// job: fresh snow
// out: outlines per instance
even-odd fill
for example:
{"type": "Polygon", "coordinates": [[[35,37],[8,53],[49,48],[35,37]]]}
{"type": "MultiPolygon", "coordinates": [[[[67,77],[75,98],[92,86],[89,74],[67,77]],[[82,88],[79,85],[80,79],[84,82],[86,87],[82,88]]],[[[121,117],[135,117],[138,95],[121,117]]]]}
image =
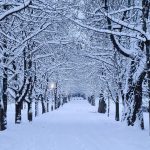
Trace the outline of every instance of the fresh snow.
{"type": "Polygon", "coordinates": [[[8,113],[8,129],[0,133],[0,150],[149,150],[150,146],[150,139],[147,127],[145,131],[140,130],[135,127],[128,127],[123,123],[114,121],[114,112],[111,110],[110,118],[107,117],[107,114],[101,114],[97,113],[97,107],[92,106],[85,100],[73,100],[62,107],[58,110],[53,111],[43,115],[37,116],[32,123],[28,123],[24,118],[26,117],[26,110],[24,110],[23,115],[23,120],[22,124],[18,125],[14,125],[14,106],[9,104],[8,113]]]}

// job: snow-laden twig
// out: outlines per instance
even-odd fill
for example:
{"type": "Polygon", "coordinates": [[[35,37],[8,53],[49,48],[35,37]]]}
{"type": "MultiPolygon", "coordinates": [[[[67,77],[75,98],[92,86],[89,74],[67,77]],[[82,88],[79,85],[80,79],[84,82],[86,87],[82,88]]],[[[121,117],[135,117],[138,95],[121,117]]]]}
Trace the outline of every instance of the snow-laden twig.
{"type": "MultiPolygon", "coordinates": [[[[133,31],[135,31],[141,34],[142,34],[145,38],[141,38],[143,39],[140,38],[140,40],[142,40],[143,41],[144,39],[144,42],[146,37],[146,40],[148,38],[146,33],[141,29],[135,26],[125,22],[110,15],[110,14],[103,11],[101,11],[104,15],[114,22],[127,28],[133,31]]],[[[132,32],[131,36],[133,34],[134,35],[132,32]]],[[[121,33],[122,35],[122,32],[121,33]]]]}
{"type": "Polygon", "coordinates": [[[43,28],[40,28],[38,29],[32,34],[26,38],[19,44],[14,48],[13,49],[12,51],[15,51],[17,49],[19,49],[17,52],[15,52],[16,54],[7,64],[8,67],[12,62],[14,60],[21,54],[25,46],[24,44],[30,39],[37,35],[47,28],[51,23],[48,23],[44,25],[43,28]],[[18,48],[21,46],[24,45],[22,49],[20,49],[18,48]]]}
{"type": "Polygon", "coordinates": [[[0,30],[0,33],[9,39],[15,41],[15,42],[19,43],[21,42],[11,36],[9,36],[9,35],[4,33],[4,32],[0,30]]]}
{"type": "Polygon", "coordinates": [[[21,10],[27,7],[27,5],[28,7],[31,2],[31,0],[29,0],[23,3],[19,6],[13,8],[5,12],[1,15],[0,16],[0,21],[1,21],[6,17],[21,10]]]}
{"type": "Polygon", "coordinates": [[[140,36],[138,35],[140,34],[129,33],[121,32],[113,31],[106,29],[97,29],[97,28],[86,25],[85,25],[82,23],[78,21],[71,18],[66,17],[69,19],[69,20],[82,27],[93,31],[101,33],[112,34],[118,36],[123,36],[137,39],[143,41],[147,40],[146,39],[140,36]]]}
{"type": "MultiPolygon", "coordinates": [[[[138,6],[130,6],[132,7],[124,8],[119,10],[113,11],[107,14],[112,15],[117,14],[128,11],[135,10],[136,9],[142,11],[142,7],[138,6]]],[[[93,14],[98,14],[96,12],[100,11],[102,8],[98,8],[98,10],[97,8],[93,14]]],[[[100,15],[102,15],[101,13],[100,15]]]]}

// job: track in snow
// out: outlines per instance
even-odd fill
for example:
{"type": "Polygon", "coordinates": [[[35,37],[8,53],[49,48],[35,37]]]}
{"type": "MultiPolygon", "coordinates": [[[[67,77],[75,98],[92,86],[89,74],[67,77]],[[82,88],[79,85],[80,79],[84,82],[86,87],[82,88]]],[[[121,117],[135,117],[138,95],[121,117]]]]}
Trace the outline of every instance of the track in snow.
{"type": "Polygon", "coordinates": [[[92,107],[85,101],[72,101],[58,110],[49,113],[38,117],[31,123],[25,123],[18,125],[9,126],[8,130],[0,133],[0,149],[3,150],[13,150],[11,149],[18,150],[114,150],[112,149],[119,150],[140,150],[145,149],[143,150],[148,150],[150,146],[150,140],[145,131],[143,132],[139,130],[132,128],[127,127],[120,123],[115,122],[113,118],[108,119],[105,115],[100,114],[96,113],[96,107],[92,107]]]}

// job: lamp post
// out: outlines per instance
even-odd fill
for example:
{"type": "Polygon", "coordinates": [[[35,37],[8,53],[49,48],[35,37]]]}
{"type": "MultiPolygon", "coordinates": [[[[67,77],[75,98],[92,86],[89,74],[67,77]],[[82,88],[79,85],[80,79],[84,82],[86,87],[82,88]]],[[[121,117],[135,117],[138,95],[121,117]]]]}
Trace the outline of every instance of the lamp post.
{"type": "MultiPolygon", "coordinates": [[[[57,82],[52,82],[51,84],[50,82],[50,87],[49,87],[52,91],[53,94],[54,92],[54,98],[53,96],[54,100],[54,102],[52,98],[52,108],[53,106],[53,101],[54,103],[54,109],[57,109],[57,82]]],[[[53,108],[52,109],[53,111],[53,108]]]]}

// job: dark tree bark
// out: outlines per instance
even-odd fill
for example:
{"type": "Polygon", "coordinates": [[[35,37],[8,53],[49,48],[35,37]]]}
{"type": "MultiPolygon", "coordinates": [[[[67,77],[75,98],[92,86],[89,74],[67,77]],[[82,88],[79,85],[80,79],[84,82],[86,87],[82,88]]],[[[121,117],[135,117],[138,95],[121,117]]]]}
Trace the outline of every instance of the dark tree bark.
{"type": "Polygon", "coordinates": [[[27,102],[28,106],[28,114],[27,112],[28,116],[27,114],[28,117],[27,117],[29,121],[30,122],[31,122],[33,118],[32,115],[33,115],[32,110],[32,91],[33,87],[32,78],[31,76],[30,85],[30,89],[28,93],[28,104],[27,102]]]}
{"type": "Polygon", "coordinates": [[[88,97],[88,101],[91,105],[91,97],[88,97]]]}
{"type": "Polygon", "coordinates": [[[138,121],[140,125],[141,129],[145,129],[144,128],[143,113],[142,108],[142,84],[145,77],[146,73],[144,70],[139,77],[138,81],[131,86],[130,89],[127,94],[128,97],[126,99],[129,101],[126,101],[127,110],[125,114],[125,119],[127,119],[127,122],[129,126],[134,126],[135,123],[138,119],[138,121]]]}
{"type": "MultiPolygon", "coordinates": [[[[2,87],[3,85],[2,92],[2,99],[0,101],[0,130],[2,131],[6,129],[7,127],[7,103],[8,99],[7,94],[8,80],[7,69],[5,66],[3,70],[3,74],[2,87]]],[[[4,54],[5,58],[3,61],[5,63],[6,63],[8,56],[5,52],[4,54]]]]}
{"type": "Polygon", "coordinates": [[[41,93],[40,98],[41,96],[42,109],[42,114],[46,113],[46,110],[44,98],[41,93]]]}
{"type": "MultiPolygon", "coordinates": [[[[34,83],[32,79],[32,75],[31,74],[29,80],[30,78],[29,82],[30,86],[29,85],[28,96],[28,102],[29,100],[28,105],[28,118],[29,122],[31,122],[33,118],[32,115],[33,115],[32,110],[32,93],[34,85],[34,83]]],[[[29,63],[29,67],[31,70],[32,63],[30,59],[29,63]]]]}
{"type": "Polygon", "coordinates": [[[28,105],[28,112],[27,115],[28,113],[27,117],[30,123],[33,119],[32,114],[32,102],[27,103],[28,105]]]}
{"type": "Polygon", "coordinates": [[[35,99],[35,117],[37,117],[39,112],[38,109],[39,103],[39,99],[35,99]]]}
{"type": "Polygon", "coordinates": [[[0,103],[0,131],[2,131],[6,129],[6,125],[5,121],[6,117],[5,119],[4,109],[0,103]]]}
{"type": "Polygon", "coordinates": [[[49,112],[49,101],[47,96],[47,112],[49,112]]]}
{"type": "Polygon", "coordinates": [[[115,119],[117,121],[119,121],[119,97],[117,93],[116,99],[116,103],[115,101],[116,106],[116,110],[115,119]]]}
{"type": "MultiPolygon", "coordinates": [[[[56,84],[56,88],[54,90],[54,108],[57,109],[58,108],[58,104],[57,93],[57,81],[56,84]]],[[[67,97],[66,98],[67,100],[67,97]]]]}
{"type": "Polygon", "coordinates": [[[24,93],[25,95],[24,90],[26,88],[27,76],[26,72],[27,68],[26,54],[26,50],[24,48],[23,53],[24,62],[23,60],[24,69],[24,79],[22,87],[16,91],[16,95],[17,95],[15,99],[15,122],[16,124],[20,124],[21,122],[21,107],[23,106],[21,106],[24,100],[23,97],[25,96],[24,93]],[[22,97],[21,99],[19,98],[22,97]]]}
{"type": "MultiPolygon", "coordinates": [[[[2,131],[6,129],[7,129],[7,104],[8,98],[7,94],[8,82],[8,74],[7,70],[8,71],[7,67],[4,67],[2,71],[3,73],[2,72],[3,77],[2,82],[2,91],[1,96],[2,94],[0,101],[0,131],[2,131]]],[[[3,60],[3,64],[6,64],[8,60],[9,54],[7,52],[8,51],[7,48],[7,39],[4,37],[3,41],[1,45],[6,52],[5,51],[3,55],[4,56],[3,60]]],[[[4,10],[8,10],[9,8],[9,6],[5,5],[2,6],[4,10]]],[[[10,20],[6,19],[4,21],[7,25],[7,22],[10,20]]],[[[5,18],[4,16],[3,20],[5,18]]]]}
{"type": "Polygon", "coordinates": [[[91,105],[94,106],[95,106],[95,98],[93,94],[91,97],[91,105]]]}
{"type": "Polygon", "coordinates": [[[67,103],[67,97],[65,96],[62,97],[63,101],[63,104],[67,103]]]}
{"type": "MultiPolygon", "coordinates": [[[[148,40],[144,43],[143,41],[142,46],[143,48],[145,43],[146,47],[146,54],[147,70],[147,76],[148,88],[149,104],[149,136],[150,134],[150,40],[148,40]]],[[[142,4],[143,8],[142,13],[143,13],[142,17],[143,23],[143,29],[146,33],[147,31],[148,26],[147,21],[149,17],[150,9],[150,1],[148,0],[142,0],[142,4]]]]}
{"type": "Polygon", "coordinates": [[[109,115],[110,111],[110,100],[108,95],[108,112],[107,116],[109,117],[110,113],[109,115]]]}
{"type": "Polygon", "coordinates": [[[61,105],[61,99],[60,94],[57,99],[58,100],[57,107],[58,109],[61,105]]]}
{"type": "Polygon", "coordinates": [[[21,112],[22,104],[23,102],[21,100],[20,102],[16,102],[15,105],[15,122],[16,124],[20,124],[21,122],[21,112]]]}
{"type": "Polygon", "coordinates": [[[100,94],[100,98],[99,102],[98,111],[100,113],[106,113],[106,102],[105,102],[103,94],[100,94]]]}
{"type": "Polygon", "coordinates": [[[133,112],[131,117],[131,121],[130,119],[128,119],[128,123],[132,125],[133,125],[133,124],[136,120],[137,117],[139,121],[140,119],[140,123],[141,129],[144,129],[144,123],[142,109],[142,84],[138,83],[135,88],[134,93],[134,97],[133,112]]]}

